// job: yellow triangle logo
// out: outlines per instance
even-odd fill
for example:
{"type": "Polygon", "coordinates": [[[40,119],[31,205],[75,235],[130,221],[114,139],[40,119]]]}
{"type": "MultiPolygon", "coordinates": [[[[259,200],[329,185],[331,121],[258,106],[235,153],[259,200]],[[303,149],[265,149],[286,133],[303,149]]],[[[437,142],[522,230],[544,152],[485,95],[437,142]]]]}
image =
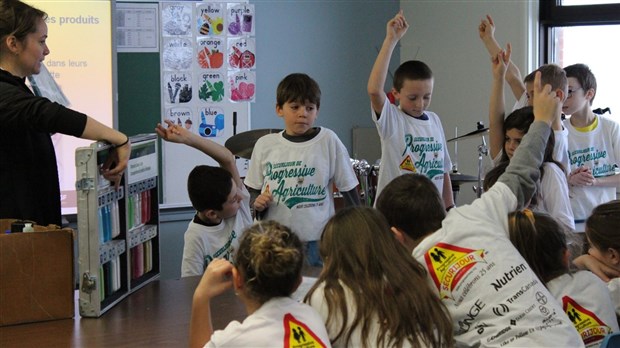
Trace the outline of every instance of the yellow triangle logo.
{"type": "Polygon", "coordinates": [[[415,173],[417,172],[410,156],[411,155],[407,155],[400,165],[400,169],[408,171],[415,173]]]}
{"type": "Polygon", "coordinates": [[[596,314],[583,307],[570,297],[564,296],[562,299],[563,308],[569,318],[579,333],[583,341],[586,346],[603,340],[605,335],[611,333],[611,328],[600,320],[596,314]]]}
{"type": "Polygon", "coordinates": [[[284,317],[284,327],[285,331],[284,344],[284,348],[325,348],[326,346],[315,334],[314,332],[303,323],[299,321],[288,312],[284,317]]]}
{"type": "Polygon", "coordinates": [[[432,278],[440,293],[440,298],[444,299],[448,298],[453,299],[452,292],[459,282],[476,263],[481,262],[486,262],[484,259],[484,249],[474,250],[443,243],[438,243],[427,251],[424,256],[426,265],[432,278]]]}

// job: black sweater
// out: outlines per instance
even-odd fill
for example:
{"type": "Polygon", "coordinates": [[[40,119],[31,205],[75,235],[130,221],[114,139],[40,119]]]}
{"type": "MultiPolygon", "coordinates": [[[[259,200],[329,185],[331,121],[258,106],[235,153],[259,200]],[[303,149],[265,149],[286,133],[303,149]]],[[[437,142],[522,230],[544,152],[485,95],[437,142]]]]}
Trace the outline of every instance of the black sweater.
{"type": "Polygon", "coordinates": [[[52,102],[45,98],[35,96],[24,83],[24,79],[12,75],[4,70],[0,70],[0,218],[12,218],[32,220],[41,225],[54,224],[61,225],[60,190],[55,152],[50,133],[60,133],[80,137],[85,129],[87,119],[86,115],[69,109],[57,103],[52,102]]]}

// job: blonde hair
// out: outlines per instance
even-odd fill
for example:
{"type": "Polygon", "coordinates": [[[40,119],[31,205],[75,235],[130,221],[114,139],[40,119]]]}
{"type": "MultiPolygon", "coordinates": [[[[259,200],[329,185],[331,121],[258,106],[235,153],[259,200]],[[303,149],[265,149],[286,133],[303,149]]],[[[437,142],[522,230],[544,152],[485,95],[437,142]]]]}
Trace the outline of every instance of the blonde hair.
{"type": "Polygon", "coordinates": [[[287,227],[275,221],[266,221],[257,223],[246,229],[240,241],[240,245],[235,258],[235,265],[245,279],[245,284],[248,291],[247,295],[262,303],[274,297],[284,297],[289,296],[293,293],[299,282],[304,258],[302,244],[299,238],[287,227]]]}
{"type": "Polygon", "coordinates": [[[342,318],[342,325],[336,333],[331,334],[333,341],[343,339],[345,345],[349,345],[354,331],[359,329],[361,333],[361,341],[364,346],[388,346],[401,347],[408,341],[414,346],[422,344],[435,347],[442,346],[451,346],[453,342],[452,323],[447,310],[438,297],[428,284],[423,266],[416,261],[396,239],[383,215],[376,210],[368,207],[351,207],[340,211],[327,222],[321,238],[320,251],[324,261],[324,268],[317,281],[306,296],[304,301],[309,302],[312,295],[323,282],[324,294],[328,309],[327,327],[338,317],[342,318]],[[347,328],[349,311],[343,285],[349,288],[353,297],[350,300],[356,309],[352,324],[347,328]],[[377,337],[368,337],[374,322],[381,323],[377,337]]]}

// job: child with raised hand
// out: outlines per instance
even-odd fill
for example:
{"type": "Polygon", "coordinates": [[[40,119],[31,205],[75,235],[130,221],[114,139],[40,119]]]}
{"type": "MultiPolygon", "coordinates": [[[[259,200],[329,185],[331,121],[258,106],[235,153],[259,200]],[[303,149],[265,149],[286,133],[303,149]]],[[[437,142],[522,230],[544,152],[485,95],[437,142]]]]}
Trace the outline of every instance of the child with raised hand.
{"type": "MultiPolygon", "coordinates": [[[[484,188],[490,187],[490,179],[497,178],[505,169],[525,134],[534,120],[534,115],[531,107],[526,107],[515,110],[505,119],[504,90],[504,77],[510,61],[510,48],[505,51],[501,50],[492,59],[493,82],[489,110],[489,133],[490,153],[496,165],[485,177],[484,188]]],[[[543,162],[540,168],[540,180],[530,206],[534,209],[546,212],[557,218],[562,224],[566,232],[575,230],[574,218],[570,203],[567,180],[565,174],[565,169],[561,163],[554,159],[555,134],[552,132],[546,145],[543,162]]],[[[561,68],[554,65],[545,65],[540,68],[541,76],[550,81],[552,86],[566,85],[566,79],[561,68]]],[[[553,91],[562,99],[564,94],[560,89],[553,91]]],[[[557,120],[561,117],[558,111],[557,120]]]]}
{"type": "Polygon", "coordinates": [[[294,73],[285,77],[278,85],[276,95],[276,114],[284,120],[285,129],[281,132],[263,136],[255,144],[245,182],[254,198],[252,205],[260,218],[279,221],[294,230],[305,244],[308,263],[312,266],[322,266],[318,251],[318,242],[322,228],[335,211],[332,191],[334,184],[344,196],[346,205],[356,205],[361,203],[357,189],[358,182],[350,162],[350,157],[346,148],[334,132],[324,127],[314,127],[314,123],[318,116],[320,105],[321,91],[317,82],[306,74],[294,73]]]}
{"type": "Polygon", "coordinates": [[[569,272],[570,257],[565,235],[559,223],[548,214],[533,212],[528,209],[509,213],[508,224],[510,240],[521,254],[538,277],[546,286],[554,297],[561,303],[564,311],[571,320],[586,346],[598,346],[607,334],[619,331],[618,324],[612,303],[610,292],[605,283],[595,275],[588,271],[569,272]]]}
{"type": "Polygon", "coordinates": [[[470,204],[454,208],[446,215],[439,193],[427,177],[413,174],[397,177],[384,190],[377,200],[377,207],[386,217],[392,229],[418,262],[426,268],[428,280],[450,313],[457,346],[502,346],[506,347],[543,346],[583,347],[580,337],[567,316],[508,238],[507,214],[524,206],[534,193],[545,146],[551,131],[550,124],[559,114],[561,102],[549,85],[541,86],[540,73],[536,73],[535,83],[534,113],[535,119],[503,174],[491,189],[470,204]],[[423,201],[414,197],[424,197],[423,201]]]}
{"type": "Polygon", "coordinates": [[[290,296],[297,288],[302,280],[301,270],[304,262],[303,247],[299,238],[285,226],[273,221],[257,222],[245,231],[236,254],[234,265],[225,260],[217,259],[210,263],[194,293],[190,326],[190,347],[264,347],[287,346],[291,337],[301,337],[308,347],[330,347],[328,336],[321,318],[314,309],[307,305],[293,300],[290,296]],[[214,332],[211,321],[210,300],[226,291],[232,287],[245,306],[249,316],[241,323],[233,320],[225,329],[214,332]]]}
{"type": "Polygon", "coordinates": [[[394,105],[388,101],[384,88],[389,64],[394,48],[410,27],[401,11],[388,21],[385,38],[369,77],[367,90],[371,103],[372,118],[377,128],[381,141],[381,161],[378,178],[377,196],[391,180],[400,175],[410,173],[419,173],[428,177],[435,184],[448,210],[454,206],[454,200],[449,172],[452,167],[441,122],[436,114],[427,110],[430,105],[434,82],[432,71],[424,62],[413,60],[403,62],[395,72],[393,86],[391,93],[399,105],[394,105]]]}
{"type": "Polygon", "coordinates": [[[421,346],[436,347],[453,346],[453,341],[450,317],[438,297],[426,283],[424,267],[408,255],[406,250],[396,239],[385,219],[377,210],[367,207],[354,207],[341,210],[329,220],[323,231],[320,246],[321,255],[325,261],[323,269],[317,281],[304,300],[318,311],[326,324],[329,337],[334,347],[414,347],[421,346]]]}
{"type": "Polygon", "coordinates": [[[250,196],[239,175],[234,156],[227,148],[210,140],[203,138],[180,125],[175,125],[172,121],[166,120],[166,127],[159,123],[155,130],[160,137],[166,141],[183,144],[194,148],[213,158],[221,167],[202,165],[196,166],[190,173],[188,177],[188,192],[191,203],[196,212],[184,235],[184,246],[181,271],[181,277],[202,275],[208,264],[215,258],[223,258],[233,262],[233,256],[242,232],[246,227],[252,224],[252,219],[249,203],[250,196]]]}

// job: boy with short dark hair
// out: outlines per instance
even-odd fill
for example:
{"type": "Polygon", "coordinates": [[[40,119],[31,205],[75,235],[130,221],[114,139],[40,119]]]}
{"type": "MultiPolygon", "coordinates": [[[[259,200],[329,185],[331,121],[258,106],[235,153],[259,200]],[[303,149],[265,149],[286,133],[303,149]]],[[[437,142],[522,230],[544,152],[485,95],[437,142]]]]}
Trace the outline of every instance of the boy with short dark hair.
{"type": "Polygon", "coordinates": [[[568,79],[568,97],[563,106],[563,111],[571,117],[564,121],[564,126],[568,131],[568,154],[570,161],[570,173],[568,179],[572,207],[577,231],[584,231],[584,222],[596,206],[616,199],[616,191],[620,183],[620,176],[617,172],[620,162],[620,125],[612,119],[594,113],[591,108],[596,92],[596,78],[587,65],[583,64],[574,64],[564,68],[568,79]]]}
{"type": "Polygon", "coordinates": [[[430,104],[434,81],[431,69],[421,61],[408,61],[400,65],[394,75],[393,87],[391,92],[395,100],[399,101],[399,107],[390,103],[384,89],[389,62],[395,46],[408,29],[408,25],[401,11],[387,23],[387,33],[370,75],[367,88],[371,103],[373,120],[377,128],[381,141],[381,160],[378,177],[377,196],[393,178],[406,173],[421,173],[433,181],[442,196],[445,207],[449,209],[454,206],[454,201],[450,176],[451,163],[440,119],[436,114],[426,110],[430,104]]]}
{"type": "Polygon", "coordinates": [[[260,218],[275,220],[291,228],[306,245],[308,263],[313,266],[322,265],[318,251],[318,242],[323,227],[327,221],[335,212],[332,189],[334,184],[343,195],[347,205],[359,205],[359,196],[357,191],[358,181],[353,170],[347,150],[334,132],[326,128],[313,126],[319,112],[321,92],[318,84],[306,74],[296,73],[287,76],[280,82],[277,88],[276,114],[284,119],[285,129],[281,132],[263,136],[255,143],[245,183],[253,194],[257,196],[253,203],[254,208],[260,218]]]}
{"type": "Polygon", "coordinates": [[[250,196],[239,175],[234,155],[225,147],[188,130],[182,126],[166,120],[167,128],[158,123],[156,130],[157,134],[166,141],[185,144],[203,152],[218,162],[221,167],[202,165],[196,166],[190,173],[188,177],[188,194],[196,213],[193,219],[189,224],[184,236],[184,245],[181,274],[182,277],[202,275],[208,264],[215,258],[222,258],[233,262],[233,257],[243,230],[252,223],[249,201],[250,196]]]}
{"type": "Polygon", "coordinates": [[[531,198],[538,180],[546,142],[551,131],[550,124],[560,113],[561,101],[548,84],[541,88],[540,73],[537,73],[534,88],[534,110],[535,120],[511,160],[505,172],[491,189],[470,204],[452,209],[446,217],[438,193],[429,179],[423,176],[411,174],[398,177],[388,184],[377,200],[377,207],[386,217],[396,237],[426,269],[429,281],[452,316],[456,346],[504,346],[508,347],[539,346],[562,346],[583,347],[583,342],[569,319],[508,238],[508,213],[523,207],[531,198]]]}

